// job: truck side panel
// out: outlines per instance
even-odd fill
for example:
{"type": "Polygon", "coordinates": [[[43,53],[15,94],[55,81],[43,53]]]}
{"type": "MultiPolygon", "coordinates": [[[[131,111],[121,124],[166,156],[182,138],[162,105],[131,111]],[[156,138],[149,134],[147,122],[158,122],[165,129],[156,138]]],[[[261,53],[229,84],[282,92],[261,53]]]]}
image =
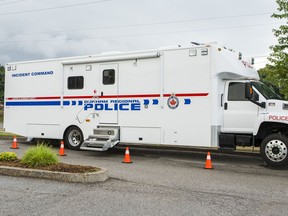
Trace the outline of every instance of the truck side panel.
{"type": "Polygon", "coordinates": [[[162,59],[158,59],[139,61],[137,67],[133,66],[132,62],[120,63],[119,68],[120,79],[119,86],[119,94],[139,95],[139,98],[133,98],[141,100],[141,112],[129,112],[119,111],[119,125],[125,127],[121,132],[121,142],[146,143],[178,145],[201,146],[211,146],[211,111],[210,84],[210,56],[203,56],[189,57],[189,50],[180,50],[178,51],[164,52],[162,59]],[[169,103],[171,96],[175,96],[178,104],[175,108],[171,107],[169,103]],[[155,137],[153,142],[143,139],[146,135],[150,131],[151,136],[155,137]],[[165,72],[161,75],[161,61],[165,72]],[[161,79],[163,79],[163,97],[161,97],[162,84],[161,79]],[[147,97],[141,99],[141,95],[147,97]],[[146,100],[148,104],[144,105],[146,100]]]}
{"type": "Polygon", "coordinates": [[[174,145],[199,146],[211,147],[211,96],[210,53],[202,55],[199,47],[197,56],[189,56],[190,49],[168,50],[162,52],[161,57],[155,58],[137,59],[118,61],[69,64],[63,65],[61,61],[51,61],[33,62],[28,64],[20,63],[16,71],[7,71],[6,76],[6,88],[5,126],[7,130],[26,136],[62,139],[65,129],[71,125],[77,125],[82,131],[85,139],[93,133],[93,128],[115,126],[120,128],[120,142],[148,143],[174,145]],[[108,86],[103,85],[105,70],[117,70],[114,83],[108,83],[108,86]],[[117,113],[117,122],[103,121],[103,116],[113,114],[117,113]],[[83,86],[69,89],[69,83],[83,79],[83,86]],[[117,89],[111,92],[110,88],[117,89]],[[15,119],[16,123],[10,119],[15,119]],[[17,88],[13,88],[16,84],[17,88]]]}
{"type": "MultiPolygon", "coordinates": [[[[60,104],[62,84],[62,66],[59,61],[54,61],[52,62],[38,63],[17,65],[17,67],[12,70],[6,70],[5,79],[6,84],[5,87],[5,103],[4,126],[6,130],[22,135],[30,136],[31,129],[30,125],[38,125],[44,128],[48,125],[58,125],[57,128],[61,123],[61,109],[60,104]]],[[[50,132],[51,138],[59,138],[59,136],[50,132]]],[[[46,129],[41,132],[39,131],[39,137],[44,136],[46,129]]],[[[35,135],[34,131],[32,135],[35,135]]]]}

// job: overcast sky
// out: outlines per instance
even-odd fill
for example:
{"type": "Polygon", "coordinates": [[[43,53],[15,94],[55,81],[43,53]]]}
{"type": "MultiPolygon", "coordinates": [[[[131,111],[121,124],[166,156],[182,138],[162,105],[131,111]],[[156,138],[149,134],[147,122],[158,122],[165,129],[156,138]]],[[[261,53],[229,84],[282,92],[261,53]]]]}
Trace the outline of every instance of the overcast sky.
{"type": "Polygon", "coordinates": [[[0,0],[0,64],[4,64],[9,62],[94,54],[113,51],[134,51],[151,49],[174,45],[189,45],[191,41],[203,43],[216,41],[228,47],[242,52],[244,56],[255,56],[258,68],[265,65],[266,59],[270,52],[269,47],[277,42],[271,30],[280,26],[281,21],[270,17],[273,12],[277,12],[277,5],[275,0],[0,0]]]}

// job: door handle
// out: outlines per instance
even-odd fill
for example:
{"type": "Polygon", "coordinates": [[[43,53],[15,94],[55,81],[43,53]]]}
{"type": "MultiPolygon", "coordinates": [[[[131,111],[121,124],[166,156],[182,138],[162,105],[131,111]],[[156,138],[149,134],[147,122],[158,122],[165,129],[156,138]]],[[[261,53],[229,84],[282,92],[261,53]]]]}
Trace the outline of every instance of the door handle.
{"type": "Polygon", "coordinates": [[[224,104],[224,110],[227,110],[228,108],[228,103],[226,101],[224,104]]]}

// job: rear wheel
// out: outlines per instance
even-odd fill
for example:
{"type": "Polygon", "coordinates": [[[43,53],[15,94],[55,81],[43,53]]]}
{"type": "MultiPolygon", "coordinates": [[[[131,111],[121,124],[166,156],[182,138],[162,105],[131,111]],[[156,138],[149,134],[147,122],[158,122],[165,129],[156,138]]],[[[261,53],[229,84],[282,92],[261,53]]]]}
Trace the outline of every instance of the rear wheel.
{"type": "Polygon", "coordinates": [[[260,151],[261,155],[265,162],[266,162],[271,165],[276,166],[280,166],[284,165],[288,163],[288,158],[287,151],[288,153],[287,147],[288,143],[288,139],[285,135],[279,134],[272,134],[268,136],[262,141],[260,151]]]}
{"type": "Polygon", "coordinates": [[[65,144],[71,149],[73,149],[78,150],[83,142],[83,136],[82,132],[79,128],[75,126],[70,126],[72,127],[68,128],[65,134],[65,144]]]}

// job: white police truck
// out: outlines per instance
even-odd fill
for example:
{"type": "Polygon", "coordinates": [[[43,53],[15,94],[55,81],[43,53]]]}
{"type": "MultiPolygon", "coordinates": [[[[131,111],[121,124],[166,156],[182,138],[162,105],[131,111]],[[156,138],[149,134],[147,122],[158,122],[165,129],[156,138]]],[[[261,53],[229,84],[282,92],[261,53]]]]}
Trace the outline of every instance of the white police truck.
{"type": "Polygon", "coordinates": [[[28,137],[54,139],[64,139],[66,145],[72,149],[79,149],[97,151],[104,151],[120,143],[146,145],[156,145],[234,149],[238,146],[260,146],[262,158],[271,165],[283,165],[288,163],[287,149],[288,141],[288,102],[284,101],[270,88],[259,81],[259,76],[253,65],[251,59],[243,59],[242,54],[226,48],[215,43],[209,44],[193,44],[187,47],[169,47],[148,51],[124,53],[113,52],[96,55],[34,61],[18,62],[6,64],[4,118],[4,128],[8,131],[28,137]]]}

